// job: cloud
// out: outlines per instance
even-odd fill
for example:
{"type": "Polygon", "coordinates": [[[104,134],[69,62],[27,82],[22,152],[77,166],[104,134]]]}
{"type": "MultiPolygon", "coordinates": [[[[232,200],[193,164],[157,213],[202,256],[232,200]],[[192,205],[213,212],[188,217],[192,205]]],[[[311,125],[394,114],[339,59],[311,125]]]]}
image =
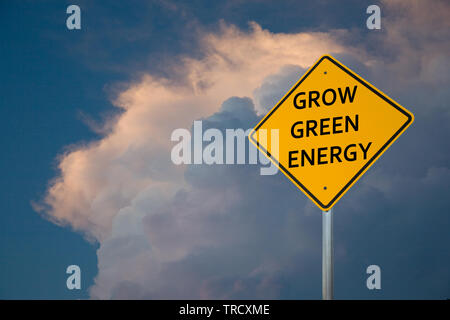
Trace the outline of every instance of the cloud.
{"type": "Polygon", "coordinates": [[[122,112],[120,116],[107,126],[111,131],[102,138],[87,145],[71,149],[60,157],[59,166],[61,173],[51,184],[44,202],[45,211],[51,220],[62,225],[69,225],[100,241],[110,234],[113,220],[121,208],[128,206],[135,197],[150,184],[169,190],[183,183],[183,168],[175,167],[170,160],[170,150],[172,146],[170,135],[175,128],[189,128],[193,120],[206,116],[217,110],[222,102],[231,96],[249,96],[265,77],[279,70],[282,66],[295,63],[304,67],[311,64],[324,52],[340,52],[344,50],[328,35],[323,33],[273,34],[253,22],[251,31],[245,33],[232,26],[223,25],[219,34],[205,34],[199,42],[204,49],[204,57],[200,59],[186,57],[168,67],[172,72],[172,78],[157,78],[148,74],[119,93],[114,103],[122,112]]]}
{"type": "MultiPolygon", "coordinates": [[[[95,298],[125,297],[132,298],[220,298],[279,297],[277,279],[283,266],[299,254],[311,252],[310,244],[315,242],[316,235],[306,229],[299,235],[298,230],[309,221],[320,221],[318,216],[305,216],[290,208],[295,203],[301,208],[306,205],[306,199],[301,198],[293,186],[286,185],[283,176],[273,176],[268,182],[265,176],[260,176],[258,166],[224,166],[190,165],[185,172],[187,186],[181,188],[169,197],[155,196],[155,190],[143,191],[130,207],[122,210],[119,214],[127,219],[141,217],[139,230],[127,227],[123,220],[116,220],[111,237],[102,242],[98,255],[100,263],[99,274],[91,293],[95,298]],[[105,291],[104,285],[110,285],[105,291]],[[128,230],[121,232],[124,227],[128,230]],[[133,249],[128,248],[133,244],[133,249]]],[[[224,102],[220,111],[203,120],[205,125],[218,123],[220,129],[251,126],[258,117],[249,98],[232,98],[224,102]]]]}
{"type": "Polygon", "coordinates": [[[295,65],[285,65],[280,70],[280,71],[265,78],[262,84],[254,90],[253,95],[258,106],[258,110],[260,113],[265,115],[284,95],[287,88],[291,88],[306,71],[306,69],[295,65]]]}
{"type": "MultiPolygon", "coordinates": [[[[448,51],[439,51],[448,46],[448,41],[431,37],[426,32],[402,34],[408,21],[428,26],[429,20],[416,3],[405,7],[401,16],[396,12],[405,5],[387,2],[386,7],[393,13],[387,25],[391,25],[385,40],[372,36],[356,47],[346,43],[345,31],[322,33],[277,34],[263,29],[254,22],[249,32],[244,32],[233,26],[223,25],[219,33],[204,34],[199,42],[204,54],[200,59],[185,57],[168,67],[170,77],[162,78],[147,74],[119,93],[114,103],[123,112],[107,126],[111,130],[98,141],[71,149],[61,156],[59,163],[60,174],[51,184],[41,207],[54,223],[68,225],[101,243],[97,253],[99,273],[90,291],[92,298],[320,298],[320,216],[317,209],[282,175],[259,176],[259,167],[246,165],[218,166],[197,165],[175,166],[170,160],[170,134],[174,128],[190,128],[194,120],[203,118],[205,125],[220,128],[252,127],[318,57],[325,53],[332,53],[416,113],[416,123],[342,200],[337,207],[336,229],[336,262],[347,269],[337,269],[336,280],[342,290],[342,296],[368,297],[363,280],[353,275],[363,273],[370,257],[378,261],[386,272],[386,278],[398,283],[386,296],[400,297],[404,294],[422,298],[428,293],[408,291],[407,281],[416,282],[420,291],[436,276],[448,281],[449,275],[426,255],[430,247],[445,251],[438,239],[446,236],[449,222],[440,211],[447,207],[449,156],[446,138],[450,133],[447,124],[449,112],[442,99],[447,95],[438,85],[448,85],[449,80],[446,75],[433,76],[443,69],[448,75],[448,51]],[[419,272],[394,269],[401,264],[423,269],[419,272]],[[373,53],[368,42],[381,44],[373,53]],[[434,214],[423,215],[431,206],[434,214]],[[426,237],[419,242],[416,233],[426,237]],[[416,50],[425,43],[428,49],[416,50]],[[391,49],[394,41],[402,44],[391,49]]],[[[428,294],[436,296],[448,293],[448,285],[435,284],[428,294]]]]}

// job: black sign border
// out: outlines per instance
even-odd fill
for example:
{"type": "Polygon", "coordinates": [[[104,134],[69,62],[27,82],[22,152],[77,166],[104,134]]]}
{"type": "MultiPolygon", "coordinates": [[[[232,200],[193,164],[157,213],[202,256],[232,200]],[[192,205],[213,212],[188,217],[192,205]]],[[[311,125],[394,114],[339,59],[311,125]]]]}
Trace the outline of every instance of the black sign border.
{"type": "Polygon", "coordinates": [[[297,186],[310,196],[316,203],[320,205],[322,209],[327,210],[332,207],[344,192],[346,192],[353,183],[374,161],[400,134],[406,127],[412,123],[414,117],[397,104],[386,96],[382,94],[362,79],[357,76],[329,55],[323,55],[316,63],[284,97],[262,120],[254,129],[250,135],[250,137],[257,146],[270,158],[275,162],[277,166],[297,184],[297,186]],[[296,178],[276,159],[262,146],[254,139],[254,135],[256,132],[298,87],[315,69],[325,59],[329,60],[338,67],[356,80],[403,114],[407,117],[407,120],[400,128],[374,155],[348,182],[335,196],[326,206],[318,199],[296,178]]]}

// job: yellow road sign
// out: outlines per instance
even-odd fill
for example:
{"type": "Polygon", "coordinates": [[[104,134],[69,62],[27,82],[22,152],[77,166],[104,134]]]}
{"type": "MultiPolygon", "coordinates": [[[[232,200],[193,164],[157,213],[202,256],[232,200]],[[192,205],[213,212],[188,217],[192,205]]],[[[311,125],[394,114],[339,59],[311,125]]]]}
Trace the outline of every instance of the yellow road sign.
{"type": "Polygon", "coordinates": [[[250,135],[250,140],[277,165],[282,172],[318,206],[323,210],[329,210],[381,155],[406,129],[413,121],[414,115],[330,56],[326,55],[318,60],[278,103],[256,126],[250,135]],[[278,139],[269,139],[271,130],[278,130],[278,139]]]}

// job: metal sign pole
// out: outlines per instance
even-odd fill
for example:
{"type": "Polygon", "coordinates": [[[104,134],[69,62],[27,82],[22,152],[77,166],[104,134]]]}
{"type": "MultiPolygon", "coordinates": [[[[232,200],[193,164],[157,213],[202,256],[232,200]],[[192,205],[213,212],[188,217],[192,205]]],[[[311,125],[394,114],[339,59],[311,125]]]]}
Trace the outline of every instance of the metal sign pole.
{"type": "Polygon", "coordinates": [[[323,211],[322,226],[322,294],[323,300],[333,300],[333,216],[331,208],[329,211],[323,211]]]}

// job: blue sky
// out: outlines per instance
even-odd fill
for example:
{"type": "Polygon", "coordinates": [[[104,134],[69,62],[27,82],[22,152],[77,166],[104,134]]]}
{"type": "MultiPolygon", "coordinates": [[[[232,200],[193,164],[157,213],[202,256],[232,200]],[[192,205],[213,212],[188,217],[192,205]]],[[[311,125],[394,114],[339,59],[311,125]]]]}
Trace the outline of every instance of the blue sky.
{"type": "MultiPolygon", "coordinates": [[[[86,240],[92,229],[74,226],[69,218],[62,227],[46,219],[59,216],[53,211],[37,213],[31,204],[42,202],[54,178],[58,176],[58,155],[88,146],[88,142],[104,139],[106,135],[90,129],[124,113],[113,106],[113,101],[132,84],[140,83],[144,74],[175,80],[179,75],[173,66],[183,65],[183,56],[202,61],[207,54],[199,39],[206,33],[221,34],[221,24],[234,25],[240,32],[253,34],[248,22],[253,21],[272,34],[316,32],[331,33],[330,38],[350,50],[336,55],[340,60],[382,89],[415,113],[417,122],[369,172],[366,179],[346,196],[336,209],[344,213],[342,219],[336,213],[336,298],[448,298],[450,293],[448,266],[450,254],[447,248],[449,220],[447,212],[449,187],[447,178],[449,170],[447,104],[449,77],[448,53],[432,54],[449,45],[447,23],[432,38],[426,31],[434,26],[429,18],[434,12],[427,12],[413,21],[411,27],[405,26],[397,7],[385,3],[379,4],[391,23],[380,31],[367,31],[365,10],[372,1],[249,1],[212,2],[208,1],[170,2],[160,1],[133,1],[105,6],[100,1],[10,1],[0,3],[0,31],[2,42],[0,53],[1,86],[0,95],[2,145],[0,191],[0,299],[73,299],[95,297],[122,297],[143,298],[184,296],[170,280],[177,276],[203,280],[198,271],[217,275],[207,288],[212,297],[224,297],[232,283],[244,283],[247,289],[232,297],[265,297],[258,284],[259,276],[240,276],[255,267],[252,261],[264,261],[278,258],[268,253],[303,239],[311,245],[306,249],[287,250],[283,270],[261,275],[275,298],[320,298],[320,215],[306,214],[311,210],[305,198],[298,202],[299,192],[281,175],[262,180],[254,175],[257,168],[219,168],[189,167],[185,173],[186,193],[178,193],[163,205],[175,209],[181,202],[196,212],[208,211],[201,200],[226,190],[226,181],[249,198],[249,202],[237,202],[228,209],[234,212],[249,212],[259,205],[260,196],[274,201],[274,194],[259,186],[263,183],[281,187],[280,198],[286,203],[294,203],[304,215],[293,216],[290,208],[283,204],[277,219],[265,210],[260,217],[242,214],[217,226],[213,217],[197,223],[213,229],[226,225],[237,230],[235,235],[241,249],[229,253],[236,244],[222,245],[219,251],[212,250],[199,239],[187,250],[189,254],[168,263],[159,276],[168,283],[155,283],[161,295],[138,288],[132,283],[118,283],[111,289],[104,289],[111,281],[99,271],[98,258],[102,269],[124,244],[117,239],[86,240]],[[383,269],[383,290],[376,292],[365,289],[365,266],[378,263],[383,269]],[[82,290],[67,291],[65,268],[71,264],[80,265],[82,272],[82,290]],[[79,4],[82,12],[82,30],[68,31],[65,25],[68,4],[79,4]],[[276,241],[270,239],[290,233],[282,228],[288,220],[301,229],[305,236],[276,241]],[[230,273],[225,270],[227,253],[243,266],[230,273]],[[422,56],[435,63],[425,64],[420,75],[412,71],[422,56]],[[386,196],[381,190],[387,183],[395,192],[395,197],[386,196]],[[254,193],[238,189],[243,176],[254,193]],[[92,294],[88,291],[99,273],[100,279],[92,294]],[[256,252],[255,256],[245,257],[248,251],[256,252]],[[368,56],[376,63],[367,66],[368,56]],[[255,225],[241,230],[240,225],[255,225]]],[[[258,119],[258,93],[252,100],[227,100],[229,105],[235,105],[235,122],[226,117],[227,103],[201,116],[226,128],[239,124],[247,128],[255,125],[247,119],[258,119]]],[[[275,94],[259,98],[270,104],[288,89],[283,86],[299,78],[305,65],[300,67],[291,66],[274,81],[264,80],[275,94]]],[[[147,206],[153,195],[141,190],[140,194],[120,208],[147,206]]],[[[153,242],[167,241],[153,229],[155,217],[148,215],[143,219],[153,242]]],[[[137,248],[143,244],[133,237],[125,248],[137,248]]],[[[119,266],[126,265],[127,259],[118,254],[113,260],[119,266]]],[[[178,247],[162,244],[160,249],[169,252],[178,247]]],[[[441,2],[434,2],[429,8],[448,8],[441,2]]],[[[416,7],[405,13],[416,17],[419,11],[416,7]]],[[[153,158],[142,151],[145,160],[151,162],[153,158]]],[[[174,209],[166,215],[175,221],[174,209]]]]}

